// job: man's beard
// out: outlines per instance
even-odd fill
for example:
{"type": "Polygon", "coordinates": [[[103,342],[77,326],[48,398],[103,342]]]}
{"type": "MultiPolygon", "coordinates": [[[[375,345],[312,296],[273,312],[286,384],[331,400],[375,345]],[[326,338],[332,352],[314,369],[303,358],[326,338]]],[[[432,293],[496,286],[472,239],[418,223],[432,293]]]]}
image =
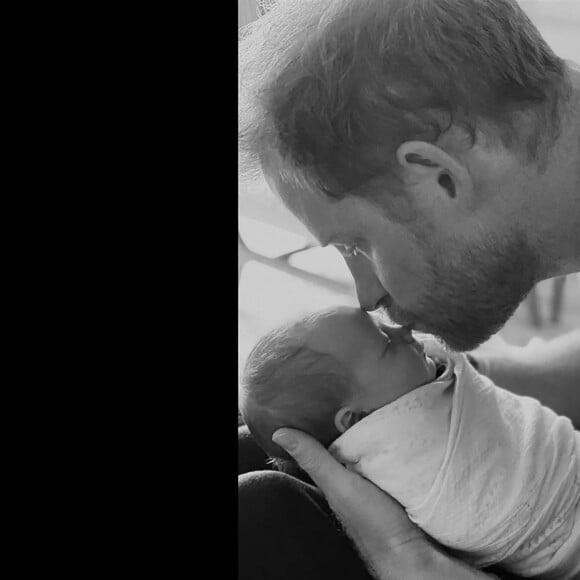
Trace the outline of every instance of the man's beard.
{"type": "MultiPolygon", "coordinates": [[[[474,349],[502,328],[537,281],[535,257],[525,240],[512,231],[510,235],[499,240],[488,238],[471,247],[458,250],[451,258],[447,256],[435,256],[430,259],[430,281],[423,298],[413,310],[406,310],[393,303],[385,309],[392,319],[403,323],[414,321],[420,330],[440,337],[452,350],[463,351],[474,349]]],[[[425,250],[425,255],[430,256],[425,239],[421,244],[425,250]]]]}

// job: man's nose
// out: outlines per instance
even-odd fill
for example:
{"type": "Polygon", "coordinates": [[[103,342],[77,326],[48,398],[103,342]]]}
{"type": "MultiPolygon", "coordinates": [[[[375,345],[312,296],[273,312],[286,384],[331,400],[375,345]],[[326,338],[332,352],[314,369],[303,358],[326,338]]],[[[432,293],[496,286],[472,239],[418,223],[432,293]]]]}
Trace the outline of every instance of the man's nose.
{"type": "Polygon", "coordinates": [[[357,295],[361,308],[366,311],[376,310],[381,304],[389,304],[391,299],[390,296],[377,277],[370,263],[366,257],[358,255],[353,257],[345,258],[348,267],[354,279],[357,295]]]}

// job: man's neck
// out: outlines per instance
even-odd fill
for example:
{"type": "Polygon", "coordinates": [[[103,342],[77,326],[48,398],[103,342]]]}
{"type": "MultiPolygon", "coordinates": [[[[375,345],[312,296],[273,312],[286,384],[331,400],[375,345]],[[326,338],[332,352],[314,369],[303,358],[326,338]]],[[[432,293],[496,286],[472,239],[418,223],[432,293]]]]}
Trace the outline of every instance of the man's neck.
{"type": "Polygon", "coordinates": [[[560,136],[553,150],[551,167],[546,176],[539,215],[544,223],[536,223],[537,232],[541,235],[536,239],[542,248],[542,255],[545,263],[544,278],[580,272],[580,197],[580,66],[574,63],[568,63],[572,92],[571,99],[567,105],[561,124],[560,136]]]}
{"type": "Polygon", "coordinates": [[[567,258],[567,264],[563,266],[563,274],[568,274],[580,271],[580,141],[580,65],[569,62],[569,68],[573,94],[570,104],[567,118],[564,124],[569,128],[569,142],[571,151],[572,167],[570,185],[566,192],[569,205],[562,208],[563,222],[566,223],[564,214],[568,213],[570,220],[567,239],[568,243],[565,247],[567,258]]]}

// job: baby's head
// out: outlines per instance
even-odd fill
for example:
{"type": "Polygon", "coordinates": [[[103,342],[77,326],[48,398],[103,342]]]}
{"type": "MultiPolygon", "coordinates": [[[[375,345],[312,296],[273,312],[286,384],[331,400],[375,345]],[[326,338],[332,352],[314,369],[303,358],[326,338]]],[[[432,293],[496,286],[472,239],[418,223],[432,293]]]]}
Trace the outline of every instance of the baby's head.
{"type": "Polygon", "coordinates": [[[249,355],[241,385],[240,408],[244,421],[261,447],[272,457],[288,459],[288,455],[271,441],[272,434],[280,427],[292,427],[309,433],[327,447],[341,434],[369,413],[391,402],[417,387],[433,380],[436,374],[435,362],[424,355],[422,344],[414,340],[409,329],[386,325],[377,318],[356,308],[340,307],[313,314],[269,333],[260,340],[249,355]]]}

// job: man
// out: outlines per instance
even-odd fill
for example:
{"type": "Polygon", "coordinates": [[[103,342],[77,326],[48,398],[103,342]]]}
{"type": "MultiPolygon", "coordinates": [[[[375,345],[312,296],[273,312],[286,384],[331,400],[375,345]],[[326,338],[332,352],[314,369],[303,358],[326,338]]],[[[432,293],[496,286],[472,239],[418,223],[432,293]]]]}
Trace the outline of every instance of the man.
{"type": "MultiPolygon", "coordinates": [[[[501,328],[531,288],[542,279],[580,271],[580,69],[556,57],[514,0],[279,0],[240,44],[240,144],[245,168],[261,171],[284,203],[324,245],[333,244],[342,253],[355,281],[362,309],[385,309],[393,321],[436,334],[455,350],[475,349],[501,328]]],[[[362,478],[345,470],[307,435],[286,431],[281,442],[320,488],[372,574],[376,578],[475,578],[487,576],[447,557],[410,523],[400,506],[362,478]]],[[[520,393],[531,395],[580,424],[580,338],[577,334],[536,349],[510,349],[481,356],[489,375],[499,384],[520,393]]],[[[240,496],[247,498],[250,478],[243,479],[240,496]]],[[[278,532],[279,544],[298,546],[278,532]]],[[[336,543],[335,551],[345,554],[348,548],[336,543]]]]}

